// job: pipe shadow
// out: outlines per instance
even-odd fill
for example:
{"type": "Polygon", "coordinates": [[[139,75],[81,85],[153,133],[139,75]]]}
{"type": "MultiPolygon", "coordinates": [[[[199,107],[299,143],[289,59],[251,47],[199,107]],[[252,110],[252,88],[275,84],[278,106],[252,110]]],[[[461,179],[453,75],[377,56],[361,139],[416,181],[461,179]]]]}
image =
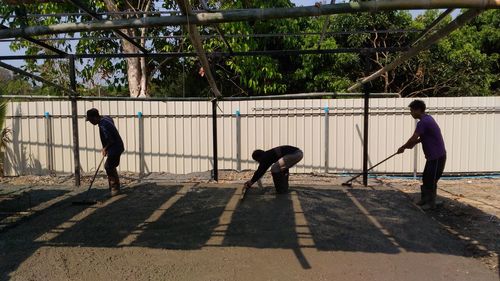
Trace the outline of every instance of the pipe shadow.
{"type": "Polygon", "coordinates": [[[172,197],[180,190],[181,186],[172,186],[168,188],[161,188],[155,185],[146,185],[126,192],[123,197],[104,207],[100,207],[94,212],[69,228],[55,238],[51,240],[51,243],[69,246],[110,247],[115,247],[131,233],[143,222],[147,219],[150,214],[159,208],[162,203],[172,197]]]}
{"type": "Polygon", "coordinates": [[[157,220],[147,225],[144,230],[133,245],[136,246],[158,248],[184,250],[201,249],[211,237],[214,230],[218,225],[219,218],[222,214],[228,202],[235,192],[235,189],[229,188],[224,188],[194,187],[177,201],[157,220]]]}
{"type": "MultiPolygon", "coordinates": [[[[56,206],[52,206],[43,211],[37,213],[31,216],[16,226],[8,228],[0,233],[0,280],[10,280],[10,274],[16,270],[19,266],[41,247],[47,243],[38,240],[38,238],[56,228],[60,225],[70,220],[71,218],[87,209],[94,208],[91,206],[72,206],[70,202],[84,200],[84,194],[79,194],[61,200],[56,206]],[[63,212],[58,206],[66,206],[63,212]]],[[[107,192],[103,190],[91,190],[89,196],[94,197],[101,197],[107,192]]]]}
{"type": "Polygon", "coordinates": [[[10,199],[0,200],[0,220],[1,220],[9,216],[9,213],[29,211],[30,209],[55,198],[64,195],[70,191],[64,190],[56,190],[34,189],[32,190],[28,189],[20,194],[16,194],[8,197],[10,199]]]}

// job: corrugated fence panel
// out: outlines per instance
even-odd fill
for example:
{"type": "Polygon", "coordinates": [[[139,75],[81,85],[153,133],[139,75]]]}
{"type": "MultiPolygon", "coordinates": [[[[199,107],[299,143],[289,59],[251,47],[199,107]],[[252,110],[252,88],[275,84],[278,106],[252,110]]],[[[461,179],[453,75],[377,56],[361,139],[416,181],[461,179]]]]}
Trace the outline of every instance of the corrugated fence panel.
{"type": "MultiPolygon", "coordinates": [[[[242,170],[255,169],[257,165],[251,158],[251,153],[256,149],[268,149],[278,145],[288,144],[300,147],[304,152],[304,159],[291,171],[302,173],[326,171],[325,162],[328,162],[328,171],[335,173],[359,172],[362,166],[363,124],[363,99],[309,99],[303,100],[245,101],[219,101],[217,112],[219,169],[237,169],[240,162],[242,170]],[[325,132],[329,140],[325,144],[325,132]]],[[[212,104],[208,102],[78,101],[81,166],[84,172],[93,171],[99,164],[101,147],[98,128],[85,121],[84,116],[87,109],[97,107],[103,115],[112,115],[127,148],[121,160],[120,171],[141,172],[161,172],[181,174],[213,170],[212,131],[212,104]]],[[[73,173],[71,105],[70,101],[38,101],[34,102],[10,102],[6,126],[12,130],[12,143],[6,148],[5,175],[61,173],[73,173]],[[50,114],[49,120],[44,116],[45,112],[50,114]]],[[[500,148],[497,144],[500,139],[500,97],[464,97],[460,98],[425,98],[429,113],[439,122],[445,141],[448,154],[446,173],[474,172],[500,172],[500,148]]],[[[407,107],[412,99],[389,99],[370,99],[369,138],[369,165],[373,165],[396,151],[413,133],[416,123],[410,115],[407,107]]],[[[410,173],[422,171],[425,160],[419,144],[416,151],[406,151],[376,168],[377,173],[410,173]]]]}

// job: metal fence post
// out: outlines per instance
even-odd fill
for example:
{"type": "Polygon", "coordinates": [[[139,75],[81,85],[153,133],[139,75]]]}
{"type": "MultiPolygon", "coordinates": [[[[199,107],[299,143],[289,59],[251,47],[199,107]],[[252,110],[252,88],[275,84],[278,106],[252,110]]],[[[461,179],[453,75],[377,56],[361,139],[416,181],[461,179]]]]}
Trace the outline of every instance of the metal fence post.
{"type": "Polygon", "coordinates": [[[218,156],[217,145],[218,147],[217,138],[217,99],[215,98],[211,100],[212,104],[212,113],[213,141],[213,168],[212,179],[216,181],[218,181],[218,156]]]}
{"type": "MultiPolygon", "coordinates": [[[[416,179],[417,179],[417,175],[418,157],[418,145],[417,143],[413,149],[414,151],[414,161],[413,166],[414,164],[413,171],[413,178],[416,179]]],[[[415,118],[415,128],[416,126],[418,121],[415,118]]]]}
{"type": "Polygon", "coordinates": [[[52,173],[54,169],[53,168],[53,150],[52,129],[52,122],[51,117],[49,112],[45,112],[44,116],[45,118],[45,129],[47,148],[47,166],[49,173],[52,173]]]}
{"type": "Polygon", "coordinates": [[[329,172],[329,107],[327,103],[324,108],[324,125],[325,123],[324,132],[324,172],[327,173],[329,172]]]}
{"type": "Polygon", "coordinates": [[[240,172],[241,170],[241,116],[240,111],[238,108],[235,113],[236,119],[236,151],[237,167],[237,171],[240,172]]]}
{"type": "Polygon", "coordinates": [[[369,122],[369,93],[365,84],[364,91],[364,131],[363,158],[363,184],[364,186],[368,186],[368,144],[369,126],[368,128],[369,122]]]}
{"type": "Polygon", "coordinates": [[[73,133],[73,146],[74,164],[75,186],[80,186],[81,182],[81,167],[80,162],[79,143],[78,122],[77,97],[76,75],[75,64],[75,56],[70,54],[69,59],[69,66],[70,82],[71,88],[75,93],[71,98],[72,123],[73,133]]]}
{"type": "Polygon", "coordinates": [[[144,156],[144,122],[143,113],[138,111],[137,115],[138,119],[139,137],[138,144],[139,142],[139,177],[141,178],[144,174],[145,159],[144,156]]]}

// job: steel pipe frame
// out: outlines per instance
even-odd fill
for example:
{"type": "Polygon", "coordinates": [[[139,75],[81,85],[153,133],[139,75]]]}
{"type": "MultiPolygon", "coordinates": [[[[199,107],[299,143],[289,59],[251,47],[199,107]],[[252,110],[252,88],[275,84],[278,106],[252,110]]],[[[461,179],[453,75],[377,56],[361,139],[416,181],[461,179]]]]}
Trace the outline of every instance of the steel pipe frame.
{"type": "MultiPolygon", "coordinates": [[[[32,38],[27,36],[23,36],[22,38],[41,47],[60,55],[67,55],[67,53],[52,46],[44,42],[37,39],[32,38]]],[[[0,24],[0,29],[8,29],[10,28],[2,24],[0,24]]]]}
{"type": "MultiPolygon", "coordinates": [[[[299,33],[281,33],[259,34],[224,34],[224,37],[231,38],[262,38],[285,37],[296,37],[318,35],[324,34],[322,32],[303,32],[299,33]]],[[[391,29],[387,30],[356,30],[348,31],[326,32],[324,33],[325,36],[345,35],[369,33],[389,34],[392,33],[410,33],[423,32],[427,30],[411,29],[406,30],[400,29],[391,29]]],[[[121,37],[73,37],[69,38],[65,37],[54,37],[50,38],[40,38],[36,40],[43,42],[46,41],[67,41],[90,40],[119,40],[121,37]]],[[[165,35],[163,36],[134,36],[129,38],[136,39],[181,39],[186,36],[180,35],[165,35]]],[[[200,35],[203,40],[220,37],[220,34],[208,34],[206,35],[200,35]]],[[[10,42],[19,41],[23,39],[0,39],[0,42],[10,42]]]]}
{"type": "MultiPolygon", "coordinates": [[[[244,56],[279,56],[302,55],[328,54],[347,53],[380,52],[399,52],[409,50],[405,47],[390,47],[386,48],[347,48],[327,49],[319,50],[315,49],[309,50],[274,50],[258,51],[236,52],[232,53],[228,52],[219,52],[207,53],[208,57],[221,57],[244,56]]],[[[80,59],[105,58],[118,58],[141,57],[193,57],[197,56],[197,53],[189,52],[180,52],[176,53],[150,53],[146,54],[140,53],[132,53],[124,54],[126,53],[114,54],[74,54],[75,58],[80,59]]],[[[13,55],[9,56],[0,56],[0,60],[20,60],[43,59],[63,59],[67,57],[67,55],[13,55]]]]}
{"type": "Polygon", "coordinates": [[[58,24],[46,26],[37,26],[4,30],[0,30],[0,39],[27,36],[31,36],[77,32],[104,30],[111,30],[127,28],[157,27],[160,26],[176,26],[188,24],[201,25],[229,22],[248,21],[267,20],[283,18],[294,18],[327,15],[345,13],[376,12],[395,10],[433,9],[452,8],[495,9],[500,8],[500,0],[428,0],[424,1],[404,0],[395,0],[393,1],[375,1],[353,2],[328,5],[282,8],[253,9],[227,10],[214,13],[194,13],[184,16],[152,17],[147,17],[139,19],[127,19],[58,24]]]}
{"type": "MultiPolygon", "coordinates": [[[[362,93],[346,93],[326,92],[324,93],[308,93],[290,94],[267,96],[232,97],[224,97],[218,100],[221,101],[233,101],[256,100],[277,100],[313,98],[328,97],[334,98],[339,97],[361,97],[365,95],[362,93]]],[[[161,97],[142,98],[120,97],[106,97],[84,96],[77,96],[76,99],[85,101],[151,101],[149,102],[160,101],[164,102],[171,101],[203,101],[207,102],[212,100],[210,97],[203,98],[201,97],[182,97],[184,98],[168,97],[163,98],[161,97]]],[[[71,96],[40,96],[18,95],[2,95],[0,98],[13,99],[42,100],[69,100],[71,96]]],[[[399,97],[398,93],[370,93],[370,98],[376,98],[399,97]]]]}

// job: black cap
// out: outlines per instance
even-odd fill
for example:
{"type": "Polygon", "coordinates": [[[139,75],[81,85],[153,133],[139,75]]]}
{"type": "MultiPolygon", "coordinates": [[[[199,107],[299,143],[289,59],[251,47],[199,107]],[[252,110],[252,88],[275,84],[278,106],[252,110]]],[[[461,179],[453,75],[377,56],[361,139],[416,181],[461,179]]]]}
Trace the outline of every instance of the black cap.
{"type": "Polygon", "coordinates": [[[86,121],[90,120],[89,119],[89,118],[94,117],[99,117],[99,112],[96,108],[92,108],[88,110],[86,114],[86,121]]]}

